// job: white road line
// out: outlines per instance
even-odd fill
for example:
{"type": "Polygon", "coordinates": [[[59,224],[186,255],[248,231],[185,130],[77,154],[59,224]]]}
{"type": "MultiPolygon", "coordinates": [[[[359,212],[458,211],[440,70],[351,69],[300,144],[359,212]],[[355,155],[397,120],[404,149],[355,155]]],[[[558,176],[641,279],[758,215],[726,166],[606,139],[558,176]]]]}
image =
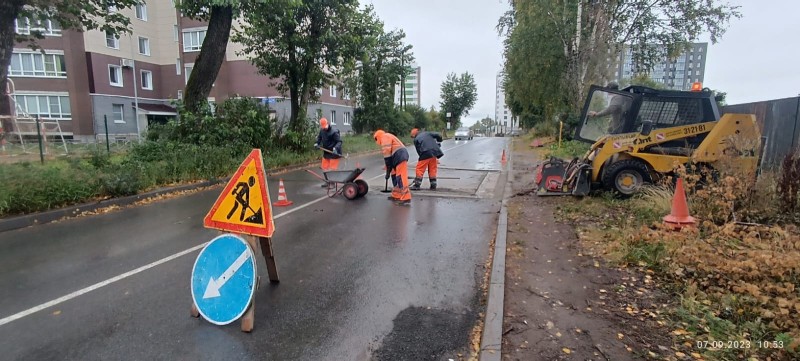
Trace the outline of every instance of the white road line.
{"type": "MultiPolygon", "coordinates": [[[[209,242],[205,242],[201,244],[159,260],[146,265],[92,285],[74,292],[50,301],[1,319],[0,320],[0,326],[4,325],[37,312],[70,300],[95,290],[119,281],[175,259],[203,248],[209,242]]],[[[323,196],[292,209],[273,216],[273,219],[277,219],[319,202],[330,197],[323,196]]],[[[447,149],[447,151],[469,144],[465,143],[447,149]]],[[[385,174],[380,174],[369,179],[370,180],[377,179],[385,174]]],[[[415,162],[410,162],[409,166],[417,163],[415,162]]]]}

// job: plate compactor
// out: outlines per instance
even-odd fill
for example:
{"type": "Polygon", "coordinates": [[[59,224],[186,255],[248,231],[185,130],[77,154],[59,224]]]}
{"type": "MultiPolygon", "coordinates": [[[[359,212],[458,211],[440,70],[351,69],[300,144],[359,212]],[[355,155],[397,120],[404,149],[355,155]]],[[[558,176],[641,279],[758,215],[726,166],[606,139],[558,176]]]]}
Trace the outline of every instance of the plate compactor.
{"type": "Polygon", "coordinates": [[[723,161],[728,168],[744,175],[755,175],[762,156],[762,140],[754,114],[721,114],[713,93],[696,82],[690,91],[659,90],[638,86],[631,86],[618,91],[591,85],[582,113],[582,121],[576,130],[575,139],[592,145],[582,158],[575,158],[568,162],[557,158],[552,158],[542,163],[536,171],[537,195],[564,195],[585,196],[593,190],[604,189],[613,191],[623,197],[633,195],[645,184],[654,182],[674,172],[676,166],[692,164],[712,170],[719,167],[723,161]]]}

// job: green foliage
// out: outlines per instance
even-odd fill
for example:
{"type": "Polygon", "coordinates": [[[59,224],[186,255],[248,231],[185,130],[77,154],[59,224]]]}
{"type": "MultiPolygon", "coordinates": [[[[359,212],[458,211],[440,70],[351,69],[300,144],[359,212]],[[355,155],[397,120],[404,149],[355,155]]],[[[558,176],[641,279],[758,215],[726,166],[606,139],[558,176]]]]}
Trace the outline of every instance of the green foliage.
{"type": "Polygon", "coordinates": [[[454,122],[453,129],[460,128],[460,117],[468,115],[477,100],[477,90],[473,75],[467,72],[458,76],[454,73],[449,73],[446,79],[441,85],[441,113],[445,114],[450,113],[450,117],[454,122]]]}
{"type": "Polygon", "coordinates": [[[362,35],[353,25],[358,18],[358,4],[357,0],[323,1],[265,0],[242,3],[242,26],[233,36],[233,40],[245,46],[239,54],[251,56],[250,60],[258,69],[259,73],[283,80],[274,84],[280,92],[289,97],[292,107],[289,129],[303,134],[303,123],[308,102],[319,97],[315,90],[325,85],[334,83],[334,75],[342,73],[356,58],[362,42],[362,35]]]}
{"type": "Polygon", "coordinates": [[[33,165],[29,163],[5,164],[0,169],[0,181],[3,185],[0,189],[0,215],[20,214],[55,208],[86,200],[98,195],[97,183],[95,173],[89,166],[81,167],[70,167],[65,164],[53,165],[33,165]]]}
{"type": "Polygon", "coordinates": [[[413,128],[424,129],[430,129],[433,124],[432,120],[428,116],[426,112],[422,107],[415,105],[406,105],[404,112],[410,115],[412,119],[411,125],[413,128]]]}
{"type": "Polygon", "coordinates": [[[548,149],[548,155],[560,158],[569,159],[577,157],[581,157],[590,149],[590,144],[578,141],[562,141],[560,148],[557,141],[550,145],[548,149]]]}
{"type": "Polygon", "coordinates": [[[197,113],[192,113],[186,110],[182,105],[178,104],[180,118],[165,125],[153,126],[146,136],[150,140],[162,140],[194,144],[229,145],[238,147],[265,148],[270,146],[275,130],[275,123],[271,120],[268,107],[251,98],[229,98],[217,106],[214,114],[208,107],[197,113]]]}
{"type": "Polygon", "coordinates": [[[664,84],[657,82],[649,77],[648,74],[639,74],[629,79],[627,78],[622,80],[619,85],[620,89],[622,89],[628,86],[633,85],[643,86],[655,89],[668,89],[664,84]]]}
{"type": "Polygon", "coordinates": [[[487,116],[474,124],[469,128],[476,134],[489,134],[494,128],[496,122],[491,118],[487,116]]]}
{"type": "Polygon", "coordinates": [[[717,42],[732,17],[739,17],[738,8],[712,0],[667,1],[627,0],[605,2],[562,0],[537,0],[533,1],[509,1],[513,9],[500,18],[497,28],[499,33],[505,36],[505,77],[506,103],[525,128],[556,118],[572,126],[581,107],[588,85],[604,83],[613,72],[614,65],[607,62],[609,54],[618,54],[624,44],[628,45],[633,53],[634,71],[638,74],[646,74],[657,61],[663,60],[666,55],[677,55],[703,32],[711,34],[712,42],[717,42]]]}

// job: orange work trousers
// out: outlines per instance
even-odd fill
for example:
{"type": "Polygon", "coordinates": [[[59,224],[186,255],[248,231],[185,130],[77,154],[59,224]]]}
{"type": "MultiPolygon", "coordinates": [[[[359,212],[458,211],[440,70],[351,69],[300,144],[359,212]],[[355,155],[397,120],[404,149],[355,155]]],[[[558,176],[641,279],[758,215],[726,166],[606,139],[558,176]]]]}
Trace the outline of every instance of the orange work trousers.
{"type": "Polygon", "coordinates": [[[397,180],[393,187],[391,196],[395,199],[400,201],[411,200],[411,193],[409,188],[410,186],[408,180],[408,166],[407,161],[403,161],[394,168],[393,180],[397,180]]]}
{"type": "Polygon", "coordinates": [[[434,157],[423,160],[419,160],[416,166],[416,177],[420,182],[423,177],[427,169],[430,179],[436,179],[438,171],[438,159],[434,157]]]}
{"type": "Polygon", "coordinates": [[[323,171],[331,171],[336,170],[338,169],[339,159],[331,159],[323,158],[322,160],[321,167],[323,171]]]}

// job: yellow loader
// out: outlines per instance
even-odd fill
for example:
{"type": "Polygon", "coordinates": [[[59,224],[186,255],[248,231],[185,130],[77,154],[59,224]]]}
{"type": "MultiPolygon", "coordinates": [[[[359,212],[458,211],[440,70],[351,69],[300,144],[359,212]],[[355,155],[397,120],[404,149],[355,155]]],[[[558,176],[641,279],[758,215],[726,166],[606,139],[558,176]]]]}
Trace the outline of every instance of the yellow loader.
{"type": "Polygon", "coordinates": [[[566,195],[585,196],[593,190],[604,189],[612,191],[623,197],[634,195],[644,184],[652,183],[673,172],[677,164],[691,164],[711,170],[718,168],[723,160],[743,175],[755,175],[762,156],[762,139],[753,114],[720,114],[714,94],[699,83],[694,83],[691,91],[658,90],[639,86],[631,86],[618,91],[591,85],[582,113],[581,122],[576,130],[575,139],[592,144],[588,152],[581,158],[575,158],[569,162],[554,157],[540,165],[536,177],[537,195],[566,195]]]}

